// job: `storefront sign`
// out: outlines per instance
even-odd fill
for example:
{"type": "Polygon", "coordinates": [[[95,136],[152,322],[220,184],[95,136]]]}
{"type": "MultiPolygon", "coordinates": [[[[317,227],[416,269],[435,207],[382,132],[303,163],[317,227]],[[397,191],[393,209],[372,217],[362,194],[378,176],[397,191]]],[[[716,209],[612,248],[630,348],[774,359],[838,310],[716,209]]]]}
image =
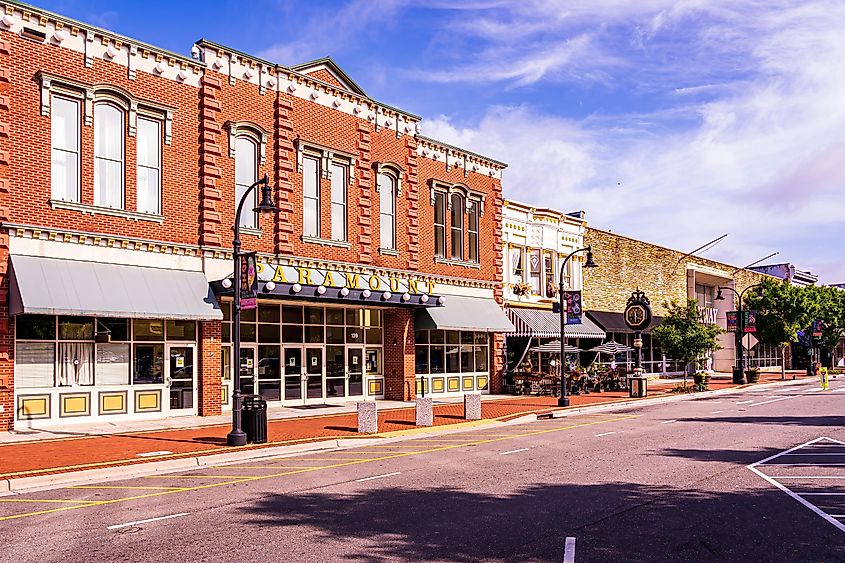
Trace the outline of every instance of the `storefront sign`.
{"type": "Polygon", "coordinates": [[[701,316],[701,320],[702,324],[717,324],[717,319],[718,309],[711,307],[699,307],[699,312],[701,316]]]}
{"type": "Polygon", "coordinates": [[[380,274],[373,272],[347,272],[331,269],[262,264],[258,264],[258,280],[263,282],[286,283],[297,283],[304,286],[324,286],[328,288],[342,288],[362,290],[366,289],[375,292],[408,293],[412,295],[426,294],[431,295],[436,282],[398,273],[380,274]]]}
{"type": "Polygon", "coordinates": [[[756,311],[747,310],[742,312],[743,314],[743,322],[742,324],[744,333],[756,333],[756,311]]]}
{"type": "Polygon", "coordinates": [[[257,305],[258,281],[256,262],[256,255],[253,251],[252,253],[242,253],[240,256],[240,305],[242,310],[249,309],[255,309],[257,305]]]}
{"type": "Polygon", "coordinates": [[[727,332],[734,332],[737,330],[738,316],[738,311],[730,311],[726,313],[727,323],[727,332]]]}
{"type": "Polygon", "coordinates": [[[582,324],[582,316],[583,312],[582,305],[582,296],[580,291],[569,291],[564,293],[564,298],[566,305],[566,324],[582,324]]]}

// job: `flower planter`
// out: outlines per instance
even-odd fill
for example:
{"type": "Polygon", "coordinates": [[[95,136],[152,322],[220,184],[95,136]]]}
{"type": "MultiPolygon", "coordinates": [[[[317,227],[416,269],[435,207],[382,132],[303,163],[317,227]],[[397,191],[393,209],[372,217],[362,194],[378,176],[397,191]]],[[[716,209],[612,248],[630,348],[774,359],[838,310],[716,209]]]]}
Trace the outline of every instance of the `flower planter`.
{"type": "Polygon", "coordinates": [[[751,369],[753,370],[747,370],[746,373],[746,378],[748,383],[757,383],[759,380],[759,371],[755,369],[751,369]]]}

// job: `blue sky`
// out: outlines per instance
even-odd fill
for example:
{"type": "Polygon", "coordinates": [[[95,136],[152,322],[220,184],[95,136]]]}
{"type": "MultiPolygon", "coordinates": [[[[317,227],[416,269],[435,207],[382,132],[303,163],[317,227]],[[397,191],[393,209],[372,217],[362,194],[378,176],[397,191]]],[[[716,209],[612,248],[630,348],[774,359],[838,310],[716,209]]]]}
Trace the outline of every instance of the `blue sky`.
{"type": "Polygon", "coordinates": [[[288,66],[329,54],[374,98],[424,116],[423,133],[508,162],[504,180],[506,197],[565,210],[585,209],[591,225],[689,251],[726,232],[730,236],[704,255],[742,266],[778,250],[777,258],[820,274],[823,282],[845,282],[845,32],[845,3],[838,0],[773,1],[559,0],[327,0],[228,2],[41,1],[37,5],[186,55],[201,36],[288,66]]]}

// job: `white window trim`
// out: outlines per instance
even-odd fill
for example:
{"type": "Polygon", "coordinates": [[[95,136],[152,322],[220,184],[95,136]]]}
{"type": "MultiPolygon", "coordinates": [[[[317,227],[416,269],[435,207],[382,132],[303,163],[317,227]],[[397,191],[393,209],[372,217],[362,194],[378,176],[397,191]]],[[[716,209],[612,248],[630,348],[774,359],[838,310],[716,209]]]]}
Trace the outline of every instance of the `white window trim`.
{"type": "Polygon", "coordinates": [[[95,127],[94,140],[93,162],[94,164],[94,204],[100,207],[108,208],[111,206],[101,205],[97,202],[103,188],[98,181],[97,170],[97,161],[101,159],[110,162],[118,162],[121,164],[120,185],[120,205],[113,208],[122,210],[126,208],[126,155],[127,151],[125,134],[127,126],[127,113],[126,109],[110,97],[98,99],[95,104],[94,113],[96,113],[96,105],[101,104],[104,106],[110,106],[117,110],[120,114],[120,128],[118,133],[121,144],[121,153],[119,161],[108,157],[98,155],[96,150],[97,142],[96,128],[95,127]]]}
{"type": "Polygon", "coordinates": [[[451,195],[455,193],[461,194],[465,199],[465,213],[469,214],[470,208],[470,202],[477,202],[479,205],[479,219],[484,216],[486,200],[487,194],[473,189],[463,184],[450,184],[434,179],[430,180],[430,203],[433,207],[435,203],[435,193],[439,191],[445,193],[447,197],[447,208],[451,211],[451,195]]]}
{"type": "Polygon", "coordinates": [[[348,164],[348,176],[347,189],[354,185],[356,164],[357,160],[353,154],[314,143],[298,137],[295,140],[297,172],[302,173],[302,168],[303,156],[306,154],[317,157],[320,161],[321,173],[321,177],[327,179],[331,179],[331,169],[330,165],[333,161],[341,163],[348,164]]]}
{"type": "Polygon", "coordinates": [[[164,143],[169,146],[172,142],[172,124],[175,107],[169,106],[137,97],[120,87],[106,84],[90,84],[78,81],[43,71],[39,71],[37,77],[40,82],[40,111],[42,116],[49,117],[51,110],[52,93],[58,93],[64,96],[76,98],[82,101],[83,115],[83,125],[88,126],[93,126],[93,109],[94,103],[103,99],[108,99],[124,107],[128,114],[127,123],[127,130],[130,137],[135,136],[136,130],[136,118],[139,112],[160,119],[164,122],[164,143]]]}
{"type": "MultiPolygon", "coordinates": [[[[54,95],[76,104],[77,118],[77,128],[76,132],[77,140],[77,148],[75,152],[77,168],[76,172],[77,190],[77,199],[61,200],[66,201],[77,202],[81,201],[82,183],[81,175],[82,171],[81,159],[82,137],[81,132],[82,120],[80,119],[81,111],[81,104],[79,98],[72,96],[68,96],[60,92],[49,94],[51,105],[54,95]]],[[[51,119],[51,144],[50,148],[51,156],[51,200],[53,195],[52,174],[52,154],[55,150],[74,155],[74,151],[53,146],[52,133],[52,117],[51,119]]]]}
{"type": "Polygon", "coordinates": [[[259,147],[259,165],[266,165],[266,146],[269,133],[257,124],[247,121],[239,121],[235,122],[229,121],[224,125],[228,131],[229,155],[231,158],[235,158],[236,146],[236,141],[239,136],[247,136],[253,139],[259,147]]]}
{"type": "MultiPolygon", "coordinates": [[[[238,194],[237,172],[236,171],[234,182],[235,193],[234,210],[236,215],[235,219],[239,224],[239,229],[248,234],[255,234],[261,231],[258,220],[258,213],[252,212],[252,224],[246,225],[240,223],[240,218],[237,214],[237,209],[242,196],[238,194]]],[[[231,153],[235,159],[235,170],[237,170],[237,160],[235,155],[236,151],[234,149],[238,138],[242,137],[254,144],[256,151],[254,164],[257,173],[260,166],[259,145],[253,135],[242,134],[230,141],[231,153]]],[[[257,192],[253,194],[253,203],[252,208],[254,209],[257,204],[259,195],[257,192]]],[[[249,191],[250,184],[242,184],[249,191]]]]}
{"type": "Polygon", "coordinates": [[[162,125],[161,121],[143,114],[139,119],[141,119],[155,123],[158,128],[158,167],[156,168],[140,164],[139,160],[140,152],[136,146],[136,210],[140,213],[156,215],[161,215],[163,204],[163,192],[162,188],[163,184],[163,158],[161,141],[162,125]],[[142,211],[137,209],[138,203],[138,172],[141,168],[150,169],[156,169],[158,172],[158,210],[153,212],[142,211]]]}
{"type": "MultiPolygon", "coordinates": [[[[383,174],[392,175],[396,183],[396,197],[399,198],[402,193],[402,178],[405,172],[405,169],[395,162],[376,162],[372,165],[376,175],[383,174]]],[[[377,193],[379,190],[378,181],[375,187],[377,193]]]]}
{"type": "MultiPolygon", "coordinates": [[[[344,195],[344,201],[335,203],[333,189],[330,189],[329,208],[329,213],[332,230],[334,229],[334,221],[335,219],[333,209],[335,205],[343,205],[343,238],[335,238],[332,233],[330,239],[336,242],[347,242],[349,238],[349,178],[351,165],[346,162],[338,160],[331,160],[329,163],[330,168],[334,166],[346,168],[345,183],[343,187],[344,195]]],[[[333,181],[334,172],[330,170],[329,179],[333,181]]]]}

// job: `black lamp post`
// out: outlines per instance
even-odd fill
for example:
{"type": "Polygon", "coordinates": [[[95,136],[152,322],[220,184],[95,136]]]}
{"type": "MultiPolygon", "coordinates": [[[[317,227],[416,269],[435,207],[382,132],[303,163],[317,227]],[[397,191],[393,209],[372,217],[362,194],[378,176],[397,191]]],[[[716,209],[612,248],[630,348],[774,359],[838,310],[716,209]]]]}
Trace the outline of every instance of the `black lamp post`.
{"type": "Polygon", "coordinates": [[[247,437],[241,426],[242,415],[241,410],[240,351],[240,325],[241,293],[240,289],[241,279],[240,254],[241,242],[239,237],[240,233],[240,219],[244,204],[254,188],[261,185],[261,202],[252,210],[262,216],[269,216],[280,211],[271,200],[272,189],[267,173],[249,187],[241,198],[237,207],[233,229],[234,233],[233,248],[234,273],[233,286],[233,310],[232,314],[233,326],[233,357],[237,358],[234,379],[232,418],[232,429],[227,436],[227,446],[242,446],[246,444],[247,437]]]}
{"type": "Polygon", "coordinates": [[[574,251],[567,256],[561,265],[560,274],[559,295],[561,346],[561,370],[560,383],[561,389],[560,396],[558,400],[558,406],[569,406],[570,402],[566,390],[566,377],[568,364],[565,350],[566,346],[565,329],[567,321],[566,316],[565,287],[564,281],[565,267],[570,258],[574,255],[581,252],[586,252],[586,261],[583,267],[590,268],[598,267],[593,258],[591,247],[588,246],[574,251]]]}
{"type": "Polygon", "coordinates": [[[739,293],[734,288],[726,286],[718,286],[715,301],[721,301],[725,299],[722,294],[722,290],[729,290],[738,296],[737,325],[735,335],[736,357],[736,362],[739,369],[739,375],[738,380],[734,383],[745,384],[745,379],[744,371],[745,365],[745,352],[743,348],[742,341],[744,334],[744,320],[742,306],[742,301],[743,297],[747,291],[753,288],[760,288],[760,294],[762,294],[763,283],[759,283],[747,287],[739,293]]]}

